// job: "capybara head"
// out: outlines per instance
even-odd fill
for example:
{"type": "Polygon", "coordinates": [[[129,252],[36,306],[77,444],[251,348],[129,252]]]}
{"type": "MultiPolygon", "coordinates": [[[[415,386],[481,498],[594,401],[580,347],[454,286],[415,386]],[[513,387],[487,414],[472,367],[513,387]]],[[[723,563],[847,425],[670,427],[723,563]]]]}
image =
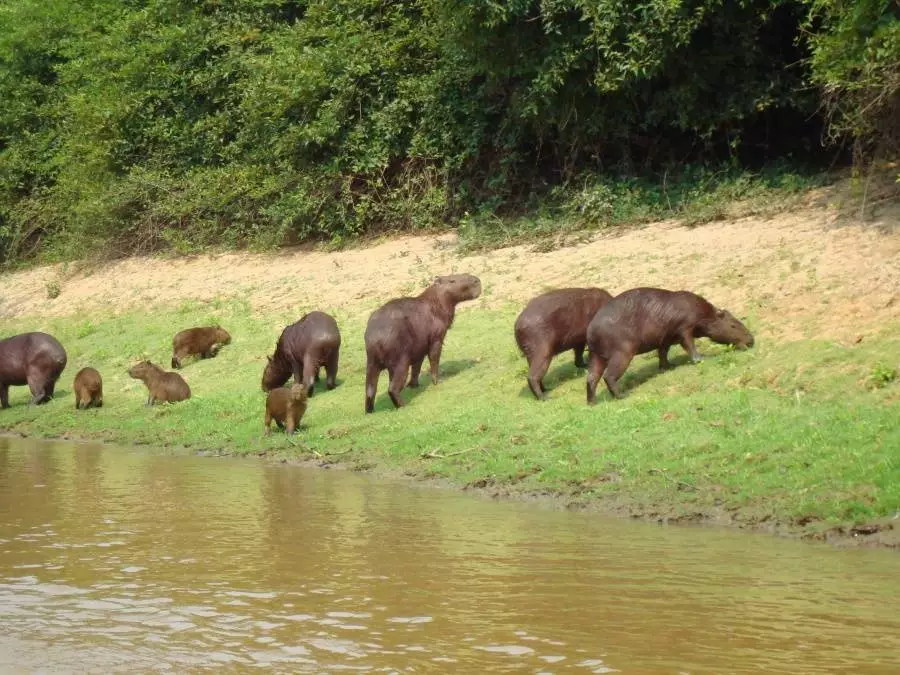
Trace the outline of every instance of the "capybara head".
{"type": "Polygon", "coordinates": [[[263,391],[268,391],[281,386],[285,383],[290,375],[290,371],[275,361],[272,356],[267,356],[267,363],[264,369],[261,386],[263,391]]]}
{"type": "Polygon", "coordinates": [[[749,348],[754,346],[754,337],[743,324],[728,311],[719,309],[715,313],[715,317],[703,326],[706,336],[715,342],[722,344],[730,344],[740,348],[749,348]]]}
{"type": "Polygon", "coordinates": [[[481,295],[481,282],[479,278],[470,274],[455,274],[436,277],[432,285],[442,293],[446,293],[457,302],[476,299],[481,295]]]}
{"type": "Polygon", "coordinates": [[[130,377],[137,379],[142,379],[150,374],[159,370],[159,368],[146,359],[129,368],[128,373],[130,377]]]}
{"type": "Polygon", "coordinates": [[[231,335],[224,329],[217,325],[214,326],[216,342],[226,345],[230,344],[231,340],[231,335]]]}
{"type": "Polygon", "coordinates": [[[290,387],[290,397],[292,401],[299,402],[304,402],[307,398],[307,391],[305,386],[295,383],[290,387]]]}

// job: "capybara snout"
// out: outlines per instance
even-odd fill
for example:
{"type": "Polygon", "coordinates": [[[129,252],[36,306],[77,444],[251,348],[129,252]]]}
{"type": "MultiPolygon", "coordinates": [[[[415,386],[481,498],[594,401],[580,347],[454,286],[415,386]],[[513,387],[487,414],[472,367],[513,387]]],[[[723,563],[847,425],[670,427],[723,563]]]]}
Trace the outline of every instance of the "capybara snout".
{"type": "Polygon", "coordinates": [[[716,310],[715,318],[708,322],[705,328],[706,336],[710,339],[720,344],[730,344],[741,349],[752,348],[754,344],[754,337],[741,321],[735,318],[728,310],[716,310]]]}

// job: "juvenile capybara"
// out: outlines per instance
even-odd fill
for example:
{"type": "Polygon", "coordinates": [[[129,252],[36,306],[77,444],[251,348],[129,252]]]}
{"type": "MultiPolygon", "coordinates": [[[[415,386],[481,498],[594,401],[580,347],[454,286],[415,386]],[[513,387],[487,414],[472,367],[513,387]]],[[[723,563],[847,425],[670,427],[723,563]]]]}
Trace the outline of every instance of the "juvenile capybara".
{"type": "Polygon", "coordinates": [[[669,369],[668,350],[673,344],[681,344],[695,363],[701,359],[694,343],[695,338],[706,337],[719,344],[731,344],[741,348],[753,347],[754,337],[742,323],[725,310],[718,309],[699,295],[686,291],[670,291],[654,288],[636,288],[618,295],[598,311],[588,327],[587,342],[590,352],[587,379],[587,402],[595,403],[596,387],[601,375],[613,397],[621,397],[618,382],[635,355],[657,350],[661,369],[669,369]]]}
{"type": "Polygon", "coordinates": [[[147,407],[159,402],[176,402],[185,400],[190,398],[191,394],[190,388],[184,379],[177,373],[165,371],[157,365],[145,360],[131,367],[127,372],[132,378],[142,380],[148,389],[147,407]]]}
{"type": "Polygon", "coordinates": [[[314,383],[319,380],[319,370],[324,365],[326,372],[326,386],[330,390],[336,387],[341,337],[336,321],[332,316],[320,311],[313,311],[306,314],[298,321],[284,329],[276,344],[275,352],[268,360],[262,377],[262,387],[265,392],[282,385],[293,375],[295,383],[304,384],[310,398],[314,393],[314,383]]]}
{"type": "Polygon", "coordinates": [[[102,407],[102,379],[100,373],[95,369],[91,367],[84,367],[76,375],[73,385],[73,389],[75,394],[75,405],[76,409],[86,409],[93,406],[98,407],[102,407]]]}
{"type": "Polygon", "coordinates": [[[279,428],[283,428],[289,435],[294,433],[304,414],[307,406],[307,388],[295,382],[290,388],[284,387],[278,387],[269,391],[266,399],[265,426],[265,434],[269,435],[271,431],[271,421],[275,421],[279,428]]]}
{"type": "Polygon", "coordinates": [[[587,328],[597,311],[613,298],[608,292],[599,288],[566,288],[551,291],[533,298],[526,306],[517,318],[514,329],[516,342],[528,361],[529,369],[527,379],[529,387],[536,398],[543,400],[546,396],[542,381],[554,356],[570,349],[574,352],[575,365],[579,368],[585,368],[584,355],[587,328]]]}
{"type": "Polygon", "coordinates": [[[432,382],[438,384],[439,361],[444,338],[454,319],[456,304],[477,298],[481,292],[481,283],[478,277],[468,274],[454,274],[436,278],[432,285],[416,297],[405,297],[389,301],[370,315],[365,333],[365,342],[367,359],[365,409],[368,414],[373,411],[378,378],[382,370],[387,369],[389,376],[389,395],[396,408],[404,406],[400,394],[406,383],[407,372],[412,368],[408,386],[417,387],[419,375],[425,356],[429,358],[432,382]]]}
{"type": "Polygon", "coordinates": [[[67,355],[61,344],[53,336],[40,332],[30,332],[0,340],[0,407],[9,408],[8,395],[9,386],[28,385],[32,395],[31,404],[42,404],[52,399],[55,385],[67,363],[67,355]]]}
{"type": "Polygon", "coordinates": [[[218,325],[208,327],[198,327],[186,329],[179,332],[173,337],[173,355],[171,363],[172,367],[178,369],[182,367],[182,363],[185,358],[192,355],[198,355],[203,359],[215,357],[223,345],[229,345],[231,338],[230,334],[218,325]]]}

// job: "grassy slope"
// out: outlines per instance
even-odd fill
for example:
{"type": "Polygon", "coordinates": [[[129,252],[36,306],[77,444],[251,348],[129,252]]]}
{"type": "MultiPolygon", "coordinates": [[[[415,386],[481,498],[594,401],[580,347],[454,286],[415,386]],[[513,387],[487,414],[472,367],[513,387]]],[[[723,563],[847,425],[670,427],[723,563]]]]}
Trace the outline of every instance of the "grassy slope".
{"type": "MultiPolygon", "coordinates": [[[[525,385],[525,361],[516,351],[511,328],[518,306],[489,309],[462,306],[444,348],[441,384],[403,392],[410,405],[394,412],[386,395],[386,374],[382,375],[375,415],[363,415],[363,330],[371,305],[337,315],[344,342],[337,390],[317,393],[309,407],[303,432],[291,440],[280,434],[262,438],[264,395],[258,386],[265,359],[281,329],[309,308],[259,316],[238,302],[189,303],[171,310],[69,319],[0,321],[2,334],[39,329],[54,333],[68,349],[69,363],[51,404],[29,408],[27,387],[12,388],[12,409],[0,411],[1,427],[28,434],[98,438],[110,441],[304,457],[343,453],[339,459],[359,468],[402,470],[412,475],[446,477],[457,483],[492,487],[496,490],[558,494],[578,503],[607,503],[632,514],[677,516],[724,511],[746,521],[821,526],[888,516],[900,510],[900,383],[890,380],[891,368],[900,362],[900,326],[886,326],[879,336],[851,347],[811,340],[778,345],[759,336],[756,350],[734,352],[701,340],[706,361],[659,374],[652,356],[637,357],[626,376],[627,399],[613,403],[604,392],[595,408],[585,406],[583,373],[573,367],[570,354],[557,357],[545,382],[552,389],[549,403],[534,402],[525,385]],[[167,366],[172,334],[183,327],[220,321],[235,337],[216,359],[191,363],[182,371],[195,395],[188,403],[145,409],[143,384],[128,378],[125,369],[142,355],[167,366]],[[86,364],[99,368],[105,379],[105,408],[75,412],[71,386],[75,372],[86,364]]],[[[676,347],[674,363],[684,364],[684,356],[676,347]]]]}

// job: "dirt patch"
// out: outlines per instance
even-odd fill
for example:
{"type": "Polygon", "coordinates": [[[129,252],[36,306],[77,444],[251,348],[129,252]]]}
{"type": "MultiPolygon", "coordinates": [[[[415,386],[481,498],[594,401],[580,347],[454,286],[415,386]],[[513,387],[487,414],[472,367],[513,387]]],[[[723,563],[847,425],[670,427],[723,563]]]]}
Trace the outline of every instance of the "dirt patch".
{"type": "Polygon", "coordinates": [[[740,315],[753,317],[754,328],[774,339],[825,338],[853,342],[880,328],[885,322],[900,319],[900,230],[892,224],[894,214],[886,213],[874,222],[850,223],[828,204],[827,190],[809,197],[816,205],[768,219],[747,218],[688,228],[669,221],[615,233],[595,234],[579,245],[543,252],[528,244],[464,257],[455,253],[455,235],[402,237],[360,249],[335,252],[287,251],[275,254],[232,253],[176,259],[131,258],[93,270],[71,273],[57,264],[4,275],[0,300],[0,317],[35,315],[65,316],[100,310],[127,311],[135,307],[227,298],[243,298],[259,311],[280,309],[288,299],[296,307],[332,309],[374,304],[392,296],[417,292],[439,273],[470,272],[481,276],[485,289],[480,306],[495,306],[509,301],[523,302],[543,289],[571,285],[598,285],[615,293],[641,285],[693,290],[740,315]],[[60,295],[49,299],[47,290],[56,284],[60,295]]]}

